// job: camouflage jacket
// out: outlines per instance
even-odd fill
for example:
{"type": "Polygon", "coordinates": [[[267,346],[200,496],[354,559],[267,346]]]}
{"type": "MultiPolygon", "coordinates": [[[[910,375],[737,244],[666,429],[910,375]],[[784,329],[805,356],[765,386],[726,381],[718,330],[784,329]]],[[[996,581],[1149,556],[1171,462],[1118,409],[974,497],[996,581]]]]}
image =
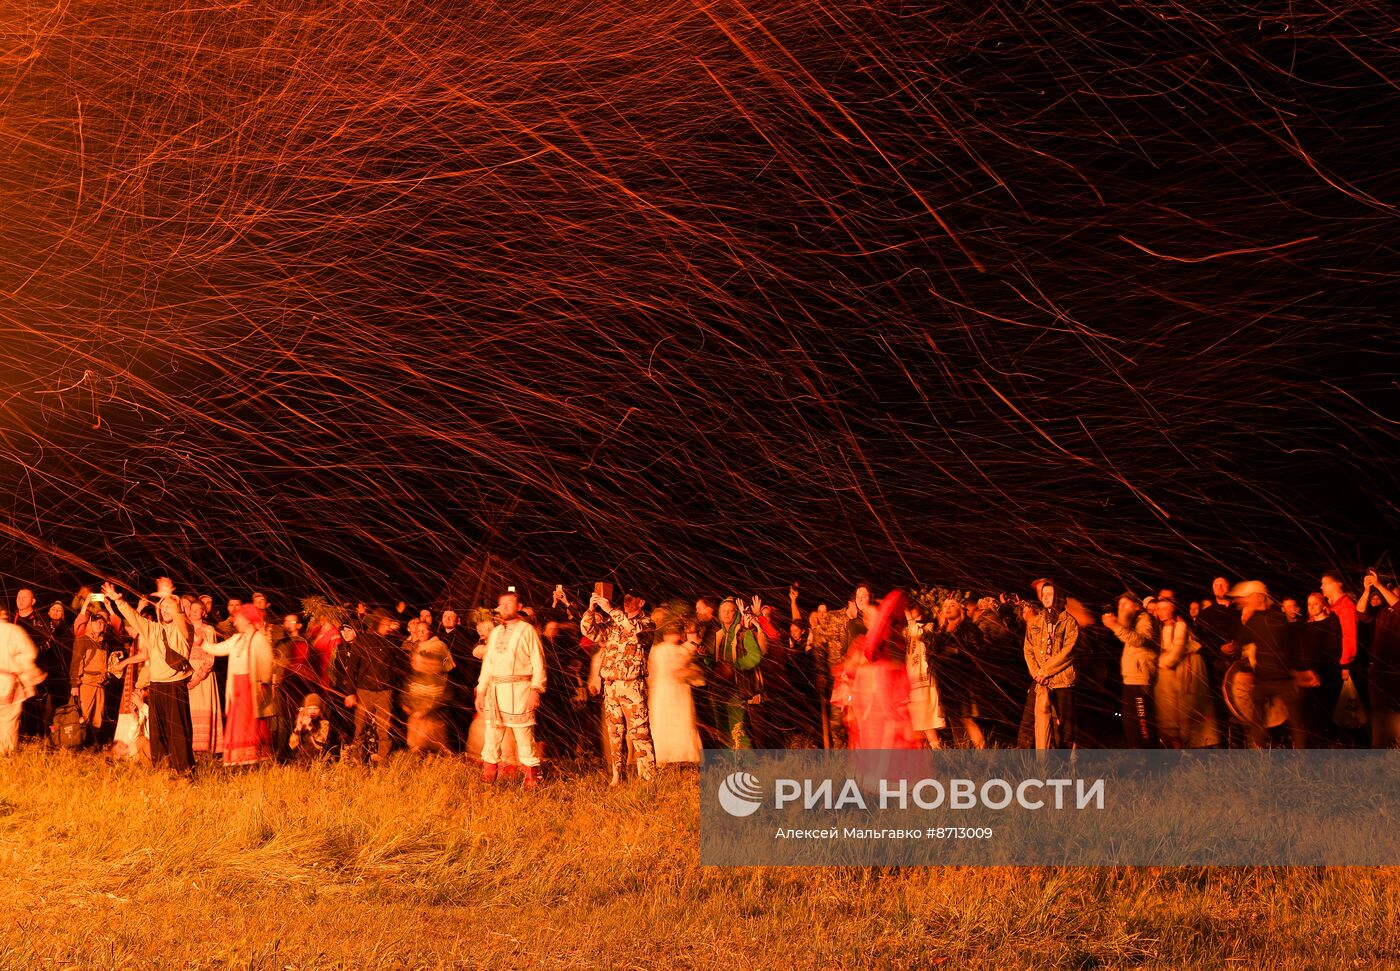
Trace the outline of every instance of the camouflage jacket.
{"type": "Polygon", "coordinates": [[[648,652],[654,628],[649,615],[643,613],[631,619],[620,609],[615,607],[610,610],[608,622],[600,620],[595,611],[587,611],[580,622],[581,635],[595,644],[600,653],[599,676],[604,680],[636,680],[645,676],[648,652]]]}
{"type": "Polygon", "coordinates": [[[863,627],[858,631],[853,631],[854,621],[848,617],[844,610],[829,611],[823,620],[812,626],[810,636],[810,649],[822,662],[821,676],[826,679],[823,683],[829,682],[833,670],[844,662],[846,653],[855,633],[863,632],[863,627]]]}

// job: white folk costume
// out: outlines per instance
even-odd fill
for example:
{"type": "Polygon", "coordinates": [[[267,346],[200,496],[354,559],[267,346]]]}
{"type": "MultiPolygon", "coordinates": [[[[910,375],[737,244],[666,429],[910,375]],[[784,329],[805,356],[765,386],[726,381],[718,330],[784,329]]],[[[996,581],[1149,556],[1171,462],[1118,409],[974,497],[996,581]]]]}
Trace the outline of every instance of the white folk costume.
{"type": "Polygon", "coordinates": [[[46,677],[36,664],[37,650],[31,639],[20,626],[8,622],[0,622],[0,754],[12,753],[17,750],[19,723],[23,702],[35,695],[37,687],[46,677]]]}
{"type": "Polygon", "coordinates": [[[692,646],[684,641],[672,642],[661,640],[652,645],[649,658],[648,701],[650,730],[656,762],[660,764],[699,763],[702,759],[702,749],[696,721],[691,687],[703,684],[703,676],[695,662],[692,646]]]}
{"type": "Polygon", "coordinates": [[[946,722],[939,698],[936,674],[928,656],[929,642],[933,640],[929,626],[918,620],[908,620],[906,628],[906,671],[909,681],[909,714],[913,729],[921,733],[945,728],[946,722]]]}
{"type": "Polygon", "coordinates": [[[540,765],[534,738],[535,712],[529,708],[530,691],[544,693],[546,677],[542,642],[535,628],[523,620],[517,619],[493,629],[487,641],[477,687],[485,729],[482,757],[484,763],[494,765],[499,761],[501,742],[509,728],[514,736],[520,763],[529,769],[540,765]]]}
{"type": "Polygon", "coordinates": [[[192,745],[195,752],[221,754],[223,750],[224,716],[218,688],[212,675],[215,659],[204,647],[218,639],[214,626],[201,622],[198,628],[193,630],[190,660],[193,668],[189,684],[192,727],[192,745]]]}

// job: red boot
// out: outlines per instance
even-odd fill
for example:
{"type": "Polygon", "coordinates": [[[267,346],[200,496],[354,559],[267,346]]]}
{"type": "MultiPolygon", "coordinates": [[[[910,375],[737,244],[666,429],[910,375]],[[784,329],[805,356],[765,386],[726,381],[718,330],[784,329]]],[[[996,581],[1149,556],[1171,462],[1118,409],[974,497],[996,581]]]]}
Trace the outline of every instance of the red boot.
{"type": "Polygon", "coordinates": [[[524,767],[523,788],[528,791],[536,789],[538,783],[537,776],[537,768],[532,766],[524,767]]]}
{"type": "Polygon", "coordinates": [[[484,763],[481,777],[483,782],[488,783],[493,783],[497,780],[498,769],[497,765],[493,763],[484,763]]]}

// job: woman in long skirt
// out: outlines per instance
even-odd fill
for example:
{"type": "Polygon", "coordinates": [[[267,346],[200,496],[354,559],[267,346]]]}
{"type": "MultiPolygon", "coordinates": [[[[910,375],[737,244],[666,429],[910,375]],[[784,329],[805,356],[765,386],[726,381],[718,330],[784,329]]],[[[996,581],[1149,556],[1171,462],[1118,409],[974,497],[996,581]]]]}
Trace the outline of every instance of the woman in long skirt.
{"type": "Polygon", "coordinates": [[[244,604],[234,616],[236,632],[233,637],[206,647],[209,654],[229,657],[225,696],[229,700],[225,725],[223,763],[228,767],[258,764],[272,760],[274,751],[270,725],[277,712],[277,698],[272,681],[273,655],[270,641],[263,627],[263,611],[250,604],[244,604]]]}
{"type": "Polygon", "coordinates": [[[938,733],[946,724],[941,709],[935,673],[928,657],[926,635],[932,640],[932,633],[924,622],[921,606],[912,601],[906,609],[906,672],[909,682],[909,716],[913,729],[932,750],[942,748],[938,733]]]}
{"type": "Polygon", "coordinates": [[[204,606],[197,600],[186,605],[186,613],[191,625],[191,651],[190,660],[193,670],[188,682],[192,727],[192,748],[195,753],[222,753],[224,723],[222,707],[215,681],[211,675],[216,658],[204,648],[217,640],[214,628],[204,623],[204,606]]]}
{"type": "Polygon", "coordinates": [[[657,764],[700,763],[702,756],[692,694],[692,686],[703,683],[703,676],[694,661],[694,654],[690,644],[683,638],[683,620],[677,619],[667,623],[661,630],[661,639],[651,647],[649,658],[648,702],[651,734],[657,764]]]}
{"type": "Polygon", "coordinates": [[[450,689],[448,676],[456,664],[445,643],[432,634],[431,625],[419,618],[409,623],[409,640],[403,645],[409,659],[410,673],[400,693],[401,706],[405,714],[405,731],[408,750],[420,754],[449,754],[447,711],[450,689]]]}
{"type": "Polygon", "coordinates": [[[112,754],[119,759],[137,759],[141,754],[136,743],[141,733],[137,726],[143,719],[144,700],[137,688],[144,654],[138,638],[128,645],[127,656],[109,664],[109,671],[115,675],[121,675],[122,687],[113,740],[112,754]]]}
{"type": "Polygon", "coordinates": [[[1217,746],[1220,742],[1205,660],[1200,654],[1200,643],[1190,634],[1187,623],[1178,615],[1173,600],[1160,597],[1153,606],[1161,626],[1161,648],[1158,661],[1158,676],[1154,694],[1159,739],[1164,748],[1196,748],[1217,746]]]}

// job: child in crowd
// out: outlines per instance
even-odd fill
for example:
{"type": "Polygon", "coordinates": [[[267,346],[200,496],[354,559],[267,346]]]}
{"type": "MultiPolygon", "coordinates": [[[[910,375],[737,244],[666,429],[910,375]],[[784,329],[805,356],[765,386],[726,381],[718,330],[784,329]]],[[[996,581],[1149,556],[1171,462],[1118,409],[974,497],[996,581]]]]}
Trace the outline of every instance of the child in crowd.
{"type": "Polygon", "coordinates": [[[330,732],[330,722],[322,713],[322,700],[318,694],[312,693],[306,695],[298,711],[296,721],[289,742],[289,747],[295,754],[296,761],[303,763],[317,761],[323,757],[329,742],[330,732]]]}

